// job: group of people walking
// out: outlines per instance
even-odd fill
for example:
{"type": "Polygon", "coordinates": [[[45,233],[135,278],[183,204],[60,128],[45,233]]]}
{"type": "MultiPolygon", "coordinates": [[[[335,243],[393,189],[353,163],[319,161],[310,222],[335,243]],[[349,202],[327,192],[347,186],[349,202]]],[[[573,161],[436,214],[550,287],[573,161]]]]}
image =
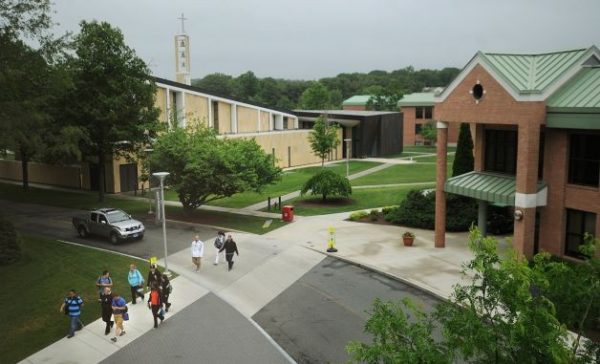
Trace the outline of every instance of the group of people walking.
{"type": "MultiPolygon", "coordinates": [[[[169,296],[173,290],[167,275],[160,272],[156,265],[151,265],[146,281],[134,264],[131,263],[127,278],[130,288],[132,304],[136,304],[139,297],[143,303],[145,296],[145,287],[150,289],[147,304],[152,313],[154,322],[154,328],[158,328],[158,319],[162,323],[170,307],[169,296]]],[[[125,335],[124,322],[129,320],[128,307],[125,298],[118,293],[113,291],[113,281],[109,271],[105,270],[96,281],[99,296],[98,301],[101,307],[102,319],[105,323],[105,335],[109,335],[114,326],[114,335],[110,340],[117,342],[117,337],[125,335]]],[[[84,301],[75,290],[71,288],[59,309],[70,318],[69,333],[67,338],[72,338],[76,332],[84,327],[81,317],[81,310],[84,305],[84,301]]],[[[230,234],[225,237],[225,232],[219,231],[213,244],[215,251],[214,265],[218,265],[223,255],[228,264],[228,271],[232,270],[234,263],[233,258],[235,254],[239,256],[237,245],[230,234]]],[[[197,234],[191,244],[192,260],[196,271],[200,270],[202,257],[204,256],[204,243],[197,234]]]]}
{"type": "MultiPolygon", "coordinates": [[[[236,242],[233,239],[232,235],[230,233],[225,239],[225,233],[222,231],[218,231],[217,236],[213,244],[215,251],[215,256],[214,265],[218,265],[220,258],[224,252],[226,260],[228,264],[228,271],[232,270],[235,261],[233,260],[234,254],[239,255],[236,242]]],[[[200,270],[201,266],[201,261],[204,255],[204,243],[197,234],[191,244],[192,261],[196,272],[200,270]]]]}
{"type": "MultiPolygon", "coordinates": [[[[128,275],[128,282],[131,290],[132,304],[136,304],[139,297],[143,303],[145,295],[144,282],[150,289],[147,304],[152,313],[154,320],[154,328],[158,327],[158,318],[162,324],[164,313],[169,311],[170,306],[169,297],[172,291],[172,287],[167,275],[160,272],[156,265],[151,265],[146,282],[135,265],[131,263],[128,275]]],[[[128,306],[124,298],[118,293],[112,291],[113,283],[110,272],[105,270],[95,283],[99,294],[99,301],[101,307],[102,319],[105,323],[105,335],[109,335],[113,327],[116,327],[111,341],[116,342],[118,336],[125,336],[124,321],[129,321],[128,306]]],[[[75,331],[81,330],[83,326],[81,319],[81,308],[85,305],[83,300],[73,288],[65,298],[60,308],[70,319],[69,333],[67,338],[71,338],[75,335],[75,331]]]]}

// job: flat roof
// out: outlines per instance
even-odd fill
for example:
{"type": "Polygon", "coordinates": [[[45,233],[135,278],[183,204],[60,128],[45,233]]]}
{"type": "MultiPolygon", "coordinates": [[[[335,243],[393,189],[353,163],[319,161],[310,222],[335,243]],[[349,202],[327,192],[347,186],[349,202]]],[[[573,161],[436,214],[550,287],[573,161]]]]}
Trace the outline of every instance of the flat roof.
{"type": "Polygon", "coordinates": [[[373,96],[371,95],[355,95],[343,101],[342,105],[366,105],[371,97],[373,96]]]}

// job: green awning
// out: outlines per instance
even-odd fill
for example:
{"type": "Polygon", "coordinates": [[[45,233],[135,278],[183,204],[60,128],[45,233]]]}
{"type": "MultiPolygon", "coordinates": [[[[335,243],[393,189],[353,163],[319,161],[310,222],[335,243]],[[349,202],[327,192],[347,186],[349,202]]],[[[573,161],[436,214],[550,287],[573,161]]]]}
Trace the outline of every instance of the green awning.
{"type": "MultiPolygon", "coordinates": [[[[498,205],[511,206],[515,206],[516,181],[514,176],[505,175],[486,172],[474,172],[476,171],[450,178],[446,181],[444,189],[447,192],[469,197],[490,202],[498,205]]],[[[543,182],[538,182],[538,192],[547,185],[543,182]]]]}

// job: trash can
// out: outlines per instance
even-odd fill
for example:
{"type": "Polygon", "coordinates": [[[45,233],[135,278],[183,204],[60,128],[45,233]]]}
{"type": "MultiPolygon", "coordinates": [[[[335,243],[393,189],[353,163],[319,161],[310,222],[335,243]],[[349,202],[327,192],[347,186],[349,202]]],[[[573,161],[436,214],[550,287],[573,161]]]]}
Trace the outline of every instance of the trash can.
{"type": "Polygon", "coordinates": [[[282,220],[288,222],[289,222],[293,221],[294,215],[294,206],[290,205],[284,205],[282,208],[282,220]]]}

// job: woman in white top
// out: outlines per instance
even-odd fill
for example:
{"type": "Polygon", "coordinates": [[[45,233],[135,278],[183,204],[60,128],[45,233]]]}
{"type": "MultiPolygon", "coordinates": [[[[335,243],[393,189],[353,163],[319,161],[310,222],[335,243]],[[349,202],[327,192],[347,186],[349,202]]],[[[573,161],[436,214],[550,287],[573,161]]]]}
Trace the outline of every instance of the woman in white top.
{"type": "Polygon", "coordinates": [[[215,252],[215,258],[214,265],[218,265],[219,263],[219,256],[224,253],[220,252],[220,249],[224,246],[225,240],[225,233],[222,231],[218,231],[217,236],[214,242],[215,252]]]}
{"type": "Polygon", "coordinates": [[[192,261],[195,266],[195,271],[199,271],[201,264],[201,258],[203,257],[204,249],[204,243],[200,240],[198,235],[196,235],[194,240],[192,241],[191,245],[192,261]]]}

